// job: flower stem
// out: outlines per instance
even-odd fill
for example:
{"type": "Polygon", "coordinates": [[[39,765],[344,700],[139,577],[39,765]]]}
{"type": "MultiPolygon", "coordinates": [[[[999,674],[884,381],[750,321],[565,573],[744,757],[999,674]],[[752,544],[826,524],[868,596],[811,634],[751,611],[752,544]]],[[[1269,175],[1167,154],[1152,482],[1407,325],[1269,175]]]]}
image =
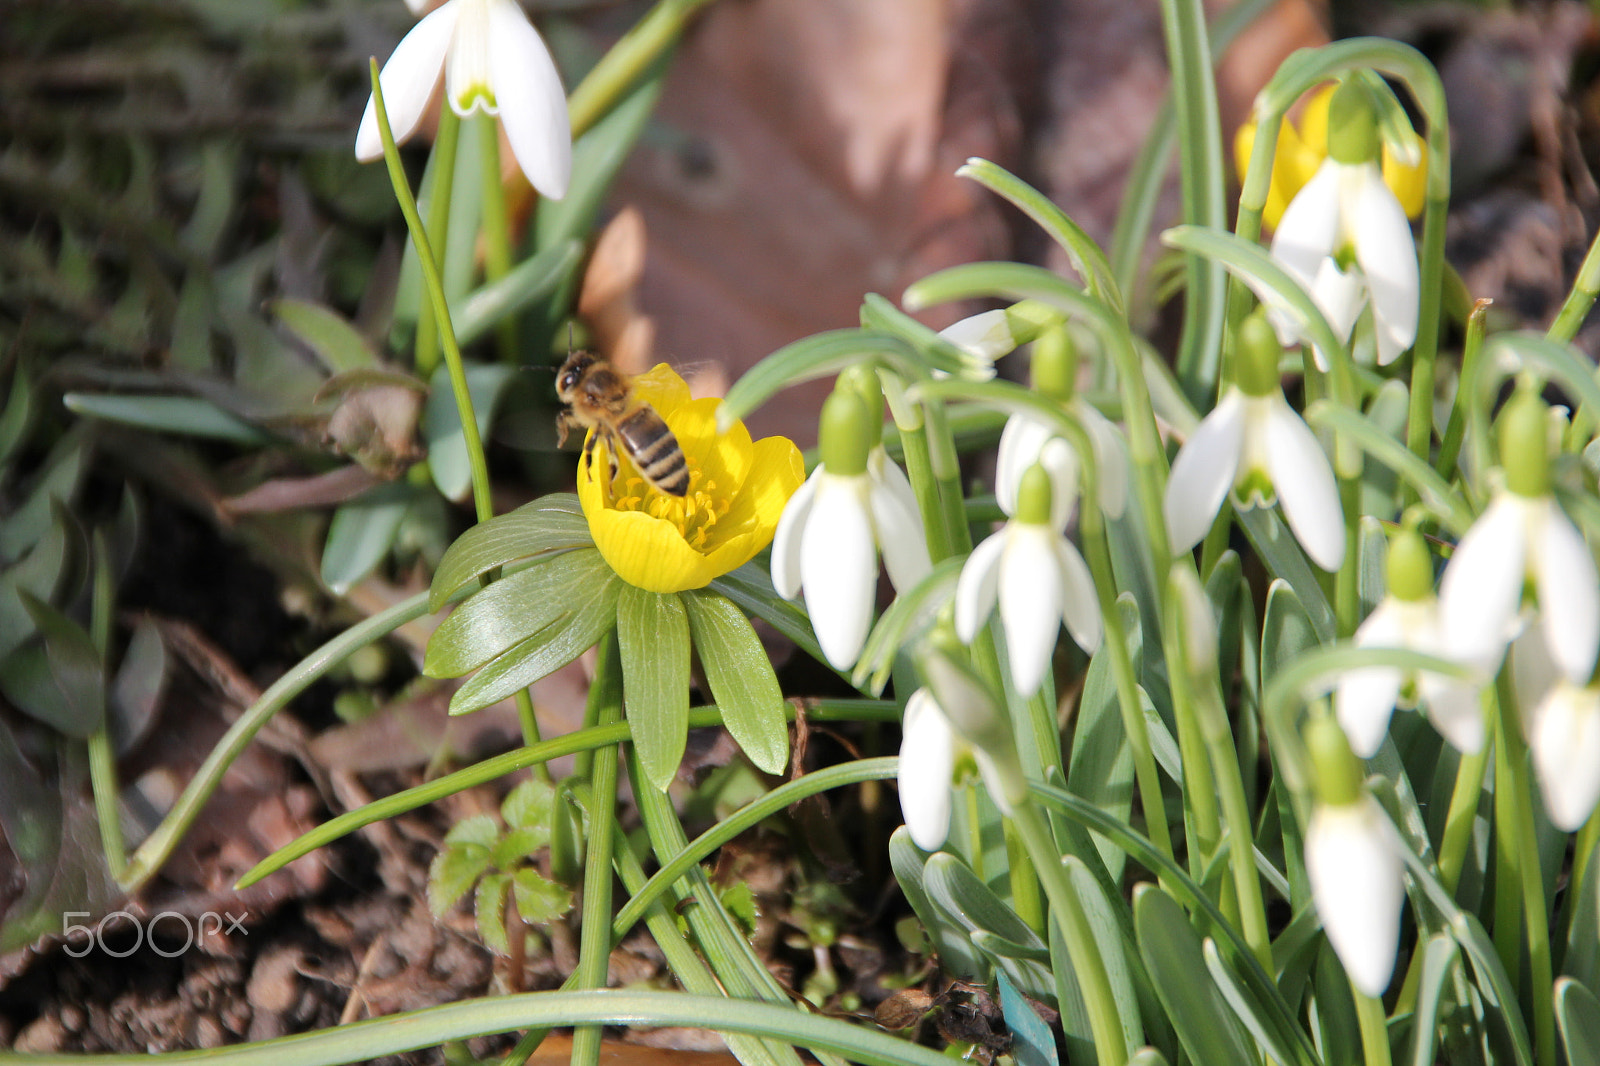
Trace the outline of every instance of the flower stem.
{"type": "Polygon", "coordinates": [[[1051,912],[1062,933],[1086,1006],[1100,1066],[1123,1066],[1127,1059],[1122,1022],[1100,951],[1086,912],[1058,856],[1058,851],[1031,799],[1024,799],[1010,816],[1032,857],[1051,907],[1051,912]]]}
{"type": "Polygon", "coordinates": [[[946,524],[946,513],[942,500],[942,488],[932,471],[926,422],[913,428],[899,427],[907,476],[917,501],[927,540],[931,561],[935,563],[956,554],[946,524]]]}
{"type": "MultiPolygon", "coordinates": [[[[612,844],[618,772],[616,749],[608,748],[598,753],[591,764],[589,825],[582,905],[582,919],[577,977],[579,988],[605,988],[611,944],[612,874],[612,844]]],[[[587,701],[599,725],[611,725],[622,719],[622,681],[617,636],[612,632],[602,639],[597,649],[596,668],[587,701]]],[[[574,1029],[571,1057],[572,1066],[595,1066],[599,1061],[602,1027],[584,1026],[574,1029]]]]}
{"type": "MultiPolygon", "coordinates": [[[[102,848],[110,875],[115,880],[123,879],[128,869],[128,858],[119,815],[119,790],[115,761],[115,753],[109,729],[109,717],[103,704],[99,724],[87,739],[90,776],[102,848]]],[[[91,600],[90,639],[98,655],[102,672],[109,676],[109,660],[115,597],[115,577],[104,533],[97,528],[92,539],[94,566],[91,600]]]]}
{"type": "Polygon", "coordinates": [[[1245,795],[1237,751],[1220,692],[1214,687],[1196,693],[1193,702],[1211,760],[1213,775],[1220,798],[1225,829],[1229,843],[1229,858],[1244,937],[1266,972],[1273,972],[1271,941],[1259,879],[1255,864],[1253,825],[1245,795]]]}
{"type": "Polygon", "coordinates": [[[1600,291],[1600,233],[1592,242],[1575,280],[1571,290],[1547,333],[1548,338],[1562,342],[1570,342],[1576,335],[1600,291]]]}
{"type": "MultiPolygon", "coordinates": [[[[504,184],[501,179],[498,120],[493,116],[483,113],[478,116],[482,191],[482,231],[484,242],[484,273],[486,282],[492,283],[505,277],[511,269],[512,245],[504,184]]],[[[515,315],[507,315],[498,323],[496,333],[500,357],[503,364],[515,366],[519,361],[517,325],[515,315]]]]}
{"type": "Polygon", "coordinates": [[[1479,361],[1486,329],[1487,312],[1493,301],[1481,298],[1474,305],[1467,319],[1458,386],[1440,447],[1436,468],[1440,476],[1447,482],[1454,478],[1467,422],[1470,400],[1468,384],[1477,381],[1479,361]]]}
{"type": "MultiPolygon", "coordinates": [[[[451,107],[442,107],[432,157],[432,179],[429,192],[427,230],[428,240],[434,248],[443,249],[448,237],[451,198],[461,123],[460,119],[451,107]]],[[[439,341],[434,305],[432,299],[423,299],[419,309],[415,346],[414,362],[419,376],[425,381],[431,379],[439,358],[439,341]]],[[[436,271],[440,266],[439,259],[433,256],[432,261],[436,271]]],[[[422,247],[418,244],[417,253],[422,256],[422,247]]]]}
{"type": "Polygon", "coordinates": [[[1351,992],[1354,999],[1363,1046],[1365,1066],[1390,1066],[1392,1060],[1387,1028],[1387,1020],[1381,1000],[1365,994],[1352,985],[1351,992]]]}

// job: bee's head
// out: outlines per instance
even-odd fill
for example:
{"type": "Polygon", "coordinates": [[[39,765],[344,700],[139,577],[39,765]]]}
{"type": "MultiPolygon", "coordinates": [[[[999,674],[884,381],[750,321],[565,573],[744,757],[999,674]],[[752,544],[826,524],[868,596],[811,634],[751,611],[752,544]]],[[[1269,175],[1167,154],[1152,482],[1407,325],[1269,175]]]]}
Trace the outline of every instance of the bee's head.
{"type": "Polygon", "coordinates": [[[598,359],[592,354],[585,351],[578,351],[570,354],[558,372],[556,386],[557,396],[566,401],[575,390],[587,371],[598,359]]]}

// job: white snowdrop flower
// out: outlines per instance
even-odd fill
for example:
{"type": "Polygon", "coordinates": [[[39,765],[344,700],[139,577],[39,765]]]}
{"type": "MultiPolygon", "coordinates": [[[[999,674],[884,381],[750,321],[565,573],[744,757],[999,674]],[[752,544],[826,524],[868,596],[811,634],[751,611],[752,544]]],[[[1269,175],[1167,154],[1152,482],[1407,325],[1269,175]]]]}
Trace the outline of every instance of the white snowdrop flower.
{"type": "Polygon", "coordinates": [[[1278,347],[1269,327],[1259,315],[1251,315],[1240,328],[1237,384],[1229,387],[1215,408],[1205,417],[1178,454],[1169,475],[1164,502],[1170,546],[1175,553],[1188,551],[1206,535],[1230,491],[1240,509],[1278,502],[1291,531],[1313,561],[1325,570],[1336,570],[1344,560],[1345,542],[1343,515],[1332,468],[1316,436],[1283,396],[1276,370],[1278,347]]]}
{"type": "Polygon", "coordinates": [[[1381,997],[1391,978],[1396,955],[1404,891],[1402,841],[1381,807],[1362,785],[1361,769],[1339,725],[1322,716],[1308,723],[1305,738],[1315,772],[1316,800],[1305,834],[1304,858],[1315,907],[1329,941],[1355,987],[1368,996],[1381,997]]]}
{"type": "Polygon", "coordinates": [[[1524,725],[1546,811],[1552,824],[1562,831],[1575,832],[1586,823],[1600,798],[1600,688],[1592,684],[1578,685],[1564,679],[1557,682],[1527,717],[1524,725]]]}
{"type": "MultiPolygon", "coordinates": [[[[1384,739],[1393,707],[1405,698],[1408,685],[1419,706],[1445,739],[1465,754],[1481,751],[1486,733],[1476,685],[1428,672],[1410,672],[1391,667],[1364,667],[1341,672],[1334,693],[1335,715],[1356,754],[1366,759],[1375,754],[1384,739]]],[[[1390,548],[1387,561],[1388,592],[1353,635],[1356,647],[1407,649],[1443,658],[1449,655],[1437,598],[1432,590],[1432,566],[1425,541],[1413,528],[1399,532],[1390,548]]]]}
{"type": "Polygon", "coordinates": [[[986,787],[1004,812],[1012,810],[998,764],[982,749],[969,743],[960,735],[931,691],[925,687],[917,689],[907,701],[902,723],[903,737],[899,752],[898,787],[903,817],[914,843],[925,852],[937,851],[948,837],[953,798],[953,778],[959,758],[969,755],[977,766],[986,787]]]}
{"type": "MultiPolygon", "coordinates": [[[[381,71],[380,81],[395,141],[404,141],[416,130],[442,78],[451,108],[464,119],[479,109],[499,117],[516,160],[531,184],[543,195],[557,201],[564,196],[570,179],[572,146],[566,96],[550,52],[515,0],[449,0],[426,16],[403,38],[381,71]]],[[[370,98],[356,137],[356,156],[364,162],[380,158],[383,151],[374,102],[370,98]]]]}
{"type": "Polygon", "coordinates": [[[913,585],[932,569],[921,518],[908,478],[879,445],[868,447],[873,428],[865,402],[854,392],[837,388],[824,405],[819,435],[824,460],[788,502],[777,526],[772,549],[772,578],[778,594],[791,599],[804,592],[808,614],[824,654],[835,669],[848,669],[858,658],[873,620],[880,549],[893,586],[900,591],[913,585]]]}
{"type": "Polygon", "coordinates": [[[1022,503],[1017,515],[976,547],[964,565],[955,592],[955,621],[958,638],[970,644],[998,601],[1013,683],[1024,697],[1036,693],[1049,671],[1060,626],[1064,621],[1074,640],[1091,655],[1099,646],[1102,630],[1095,585],[1082,556],[1052,522],[1049,475],[1041,464],[1034,465],[1023,478],[1022,503]]]}
{"type": "Polygon", "coordinates": [[[1588,683],[1600,651],[1600,579],[1586,541],[1551,495],[1545,405],[1532,389],[1519,389],[1502,413],[1498,427],[1506,482],[1461,540],[1442,579],[1440,593],[1447,646],[1453,655],[1489,670],[1498,669],[1506,647],[1520,628],[1524,592],[1531,587],[1549,656],[1564,677],[1576,686],[1588,683]]]}
{"type": "MultiPolygon", "coordinates": [[[[994,361],[1016,350],[1018,341],[1011,330],[1007,310],[996,309],[969,316],[939,331],[939,335],[962,351],[965,365],[962,376],[976,380],[988,380],[994,377],[994,361]]],[[[936,376],[945,376],[937,371],[936,376]]]]}
{"type": "Polygon", "coordinates": [[[1371,796],[1363,793],[1354,802],[1337,805],[1321,804],[1314,810],[1305,837],[1305,861],[1314,903],[1330,943],[1355,986],[1368,996],[1381,997],[1390,980],[1395,960],[1404,895],[1403,864],[1399,851],[1402,845],[1383,810],[1371,796]]]}
{"type": "MultiPolygon", "coordinates": [[[[1382,177],[1376,119],[1362,87],[1352,84],[1337,89],[1329,106],[1329,156],[1288,205],[1276,229],[1271,248],[1273,257],[1307,289],[1337,335],[1346,341],[1366,301],[1371,300],[1380,366],[1389,364],[1414,343],[1418,325],[1420,282],[1416,250],[1405,211],[1382,177]]],[[[1272,318],[1282,341],[1306,340],[1282,308],[1272,308],[1272,318]]],[[[1319,368],[1328,369],[1328,355],[1318,349],[1313,353],[1319,368]]]]}
{"type": "MultiPolygon", "coordinates": [[[[1080,489],[1080,464],[1076,453],[1067,441],[1057,436],[1049,424],[1025,414],[1013,414],[1005,424],[998,447],[995,482],[997,502],[1005,513],[1015,515],[1022,478],[1035,463],[1041,464],[1050,477],[1053,492],[1051,523],[1057,530],[1066,528],[1080,489]]],[[[1082,424],[1089,438],[1099,479],[1098,494],[1101,508],[1110,518],[1120,517],[1125,511],[1129,476],[1127,451],[1119,429],[1090,404],[1076,397],[1067,402],[1070,412],[1082,424]]]]}

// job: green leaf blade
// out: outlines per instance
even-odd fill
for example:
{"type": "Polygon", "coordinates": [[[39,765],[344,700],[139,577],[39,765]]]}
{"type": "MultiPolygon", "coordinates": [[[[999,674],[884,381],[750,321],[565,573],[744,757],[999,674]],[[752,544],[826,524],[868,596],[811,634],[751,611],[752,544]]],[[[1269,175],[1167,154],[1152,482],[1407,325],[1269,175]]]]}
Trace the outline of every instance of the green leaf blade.
{"type": "Polygon", "coordinates": [[[728,599],[715,593],[698,590],[683,595],[692,636],[716,701],[723,714],[726,727],[753,762],[767,773],[782,773],[788,761],[788,733],[782,693],[769,660],[748,618],[728,599]]]}
{"type": "Polygon", "coordinates": [[[644,774],[652,786],[664,792],[677,773],[687,741],[690,676],[690,629],[686,610],[679,594],[655,594],[624,583],[618,599],[617,618],[626,715],[644,774]]]}

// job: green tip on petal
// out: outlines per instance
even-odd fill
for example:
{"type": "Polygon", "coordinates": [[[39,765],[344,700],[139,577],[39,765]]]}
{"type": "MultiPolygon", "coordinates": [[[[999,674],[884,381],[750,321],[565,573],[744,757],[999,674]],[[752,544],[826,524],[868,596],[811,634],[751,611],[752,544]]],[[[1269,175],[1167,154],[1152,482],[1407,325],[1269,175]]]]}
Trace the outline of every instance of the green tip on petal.
{"type": "Polygon", "coordinates": [[[1078,362],[1077,347],[1066,324],[1062,322],[1043,330],[1035,341],[1031,365],[1031,379],[1034,390],[1053,400],[1065,403],[1074,396],[1078,362]]]}
{"type": "Polygon", "coordinates": [[[1015,518],[1018,522],[1036,525],[1049,525],[1052,513],[1053,491],[1050,476],[1041,463],[1035,463],[1024,472],[1020,483],[1015,518]]]}
{"type": "Polygon", "coordinates": [[[1551,483],[1548,438],[1547,406],[1532,387],[1521,386],[1516,391],[1499,416],[1497,427],[1501,461],[1508,489],[1520,496],[1534,498],[1550,495],[1551,483]]]}
{"type": "Polygon", "coordinates": [[[857,391],[839,386],[824,402],[819,422],[819,443],[822,461],[829,473],[842,476],[860,476],[865,474],[869,453],[881,433],[881,421],[873,418],[866,403],[857,391]]]}
{"type": "Polygon", "coordinates": [[[1389,594],[1399,600],[1409,602],[1423,600],[1433,593],[1433,567],[1430,552],[1422,535],[1412,528],[1403,528],[1394,538],[1390,546],[1386,562],[1386,573],[1389,594]]]}
{"type": "Polygon", "coordinates": [[[1258,310],[1246,318],[1240,327],[1237,338],[1235,368],[1236,382],[1241,391],[1250,396],[1270,396],[1280,390],[1278,367],[1282,349],[1273,328],[1262,311],[1258,310]]]}
{"type": "Polygon", "coordinates": [[[1380,140],[1376,114],[1366,88],[1353,79],[1340,84],[1330,100],[1327,121],[1328,154],[1337,162],[1348,165],[1367,163],[1377,159],[1380,151],[1380,140]]]}
{"type": "Polygon", "coordinates": [[[1042,331],[1065,321],[1062,313],[1053,306],[1034,300],[1023,300],[1006,309],[1005,313],[1008,327],[1018,345],[1033,341],[1042,331]]]}
{"type": "Polygon", "coordinates": [[[1313,718],[1306,724],[1305,737],[1315,775],[1315,791],[1320,802],[1329,806],[1347,806],[1355,803],[1361,797],[1363,776],[1362,765],[1353,752],[1343,731],[1331,716],[1322,715],[1313,718]]]}

